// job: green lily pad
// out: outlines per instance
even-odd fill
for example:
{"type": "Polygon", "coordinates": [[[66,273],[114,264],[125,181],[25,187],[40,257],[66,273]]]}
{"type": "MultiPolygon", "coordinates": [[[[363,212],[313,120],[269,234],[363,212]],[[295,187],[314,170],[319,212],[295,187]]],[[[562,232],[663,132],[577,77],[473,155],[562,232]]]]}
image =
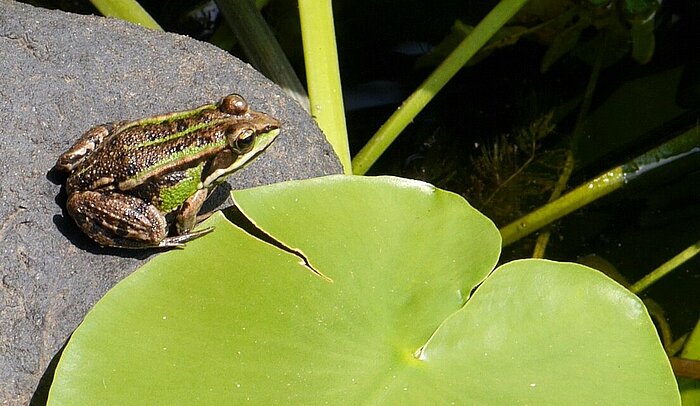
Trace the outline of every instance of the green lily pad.
{"type": "MultiPolygon", "coordinates": [[[[678,378],[679,387],[683,405],[696,405],[700,404],[700,381],[683,378],[678,378]]],[[[693,360],[700,360],[700,321],[697,322],[695,327],[687,339],[684,344],[682,353],[680,354],[681,358],[693,360]]]]}
{"type": "Polygon", "coordinates": [[[216,232],[189,243],[186,249],[158,256],[115,287],[89,313],[68,344],[59,363],[48,401],[53,404],[233,404],[249,401],[258,404],[282,403],[379,404],[555,404],[559,403],[678,404],[678,392],[668,362],[643,305],[634,295],[598,272],[579,265],[527,259],[504,265],[490,275],[500,252],[500,237],[495,226],[458,196],[423,183],[401,179],[339,176],[267,186],[233,193],[238,205],[266,232],[300,252],[332,283],[308,270],[298,256],[250,236],[218,214],[205,224],[217,226],[216,232]]]}

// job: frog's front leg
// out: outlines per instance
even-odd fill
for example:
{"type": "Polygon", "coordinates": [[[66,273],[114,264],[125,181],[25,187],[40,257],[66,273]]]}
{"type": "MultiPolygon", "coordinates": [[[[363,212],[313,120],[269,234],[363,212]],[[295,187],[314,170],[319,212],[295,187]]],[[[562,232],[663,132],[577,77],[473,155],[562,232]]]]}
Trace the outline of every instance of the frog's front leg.
{"type": "Polygon", "coordinates": [[[195,193],[184,201],[176,217],[175,222],[176,229],[178,234],[186,234],[197,224],[198,220],[197,214],[198,214],[209,194],[208,189],[198,189],[195,193]]]}
{"type": "Polygon", "coordinates": [[[67,208],[71,216],[85,233],[102,246],[129,248],[162,247],[176,247],[181,246],[186,242],[203,234],[195,233],[171,237],[167,237],[168,225],[165,217],[155,206],[137,197],[113,192],[79,191],[70,196],[67,203],[67,208]]]}

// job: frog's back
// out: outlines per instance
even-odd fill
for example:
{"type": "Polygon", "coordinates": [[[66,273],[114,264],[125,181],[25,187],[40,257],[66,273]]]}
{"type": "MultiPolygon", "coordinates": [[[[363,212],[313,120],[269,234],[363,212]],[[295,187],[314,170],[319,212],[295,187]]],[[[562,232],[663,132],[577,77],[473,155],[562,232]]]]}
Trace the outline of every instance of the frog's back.
{"type": "Polygon", "coordinates": [[[226,146],[226,135],[223,128],[217,127],[192,125],[187,118],[134,126],[133,124],[119,129],[107,139],[89,156],[84,159],[68,179],[68,190],[127,190],[170,172],[194,167],[213,156],[226,146]]]}

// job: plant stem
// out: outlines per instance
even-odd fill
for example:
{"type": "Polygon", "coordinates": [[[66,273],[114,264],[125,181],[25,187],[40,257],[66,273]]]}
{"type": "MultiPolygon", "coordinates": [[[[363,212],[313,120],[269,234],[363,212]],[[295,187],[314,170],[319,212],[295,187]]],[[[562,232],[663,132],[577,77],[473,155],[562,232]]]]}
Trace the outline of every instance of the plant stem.
{"type": "Polygon", "coordinates": [[[352,173],[339,69],[331,0],[299,0],[299,8],[302,38],[304,48],[306,75],[312,115],[317,121],[340,160],[346,174],[352,173]]]}
{"type": "Polygon", "coordinates": [[[236,37],[245,54],[252,65],[271,80],[281,87],[303,107],[308,111],[309,107],[305,90],[274,35],[257,8],[253,0],[218,0],[217,4],[236,37]]]}
{"type": "Polygon", "coordinates": [[[160,26],[143,8],[136,0],[124,0],[120,1],[106,0],[91,0],[91,2],[101,14],[107,17],[113,17],[134,23],[150,29],[159,30],[163,31],[160,26]]]}
{"type": "Polygon", "coordinates": [[[700,252],[700,241],[698,241],[654,270],[637,282],[631,286],[629,290],[636,294],[638,294],[678,267],[692,258],[700,252]]]}
{"type": "Polygon", "coordinates": [[[504,247],[520,239],[581,207],[586,205],[611,192],[623,186],[625,182],[625,177],[622,167],[617,167],[580,186],[556,200],[547,204],[500,229],[504,247]]]}
{"type": "Polygon", "coordinates": [[[397,138],[399,134],[441,89],[492,36],[525,4],[528,0],[501,0],[479,23],[474,29],[429,76],[403,103],[389,118],[352,160],[353,173],[361,175],[365,174],[392,142],[397,138]]]}
{"type": "MultiPolygon", "coordinates": [[[[564,166],[556,185],[550,197],[549,202],[554,201],[559,198],[565,189],[569,179],[573,171],[575,164],[572,151],[568,150],[566,160],[564,166]]],[[[532,258],[544,258],[546,247],[548,244],[551,234],[551,229],[548,228],[539,235],[533,251],[532,258]]]]}
{"type": "MultiPolygon", "coordinates": [[[[573,132],[572,140],[577,140],[583,132],[585,120],[588,115],[594,92],[602,67],[603,57],[606,52],[606,47],[608,35],[604,34],[602,46],[599,49],[586,89],[582,103],[573,132]]],[[[564,191],[574,169],[575,164],[574,155],[571,147],[567,153],[566,161],[555,188],[550,197],[549,202],[553,201],[559,198],[564,191]]],[[[533,258],[543,258],[551,233],[551,229],[548,229],[539,235],[533,253],[533,258]]]]}
{"type": "Polygon", "coordinates": [[[575,189],[558,199],[543,206],[500,229],[504,247],[532,233],[581,207],[586,205],[598,199],[649,172],[669,164],[677,162],[687,158],[692,162],[691,155],[695,156],[700,153],[700,132],[696,125],[681,134],[659,146],[619,166],[612,169],[575,189]]]}

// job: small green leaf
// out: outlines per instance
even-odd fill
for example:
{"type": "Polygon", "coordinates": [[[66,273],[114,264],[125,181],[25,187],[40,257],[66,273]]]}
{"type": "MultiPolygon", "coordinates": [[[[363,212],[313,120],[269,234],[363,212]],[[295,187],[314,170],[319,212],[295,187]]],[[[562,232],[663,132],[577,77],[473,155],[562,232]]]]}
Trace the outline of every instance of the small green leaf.
{"type": "Polygon", "coordinates": [[[660,0],[625,0],[625,12],[629,14],[637,15],[644,14],[648,15],[655,11],[660,5],[660,0]]]}
{"type": "Polygon", "coordinates": [[[565,29],[557,35],[543,57],[541,64],[540,71],[545,72],[559,59],[571,51],[575,47],[578,42],[582,32],[585,29],[591,24],[591,16],[587,13],[582,12],[578,14],[578,20],[573,24],[565,29]]]}
{"type": "Polygon", "coordinates": [[[633,22],[630,31],[632,42],[632,56],[634,60],[641,64],[645,64],[649,62],[653,56],[655,48],[654,21],[655,20],[651,19],[644,22],[633,22]]]}

